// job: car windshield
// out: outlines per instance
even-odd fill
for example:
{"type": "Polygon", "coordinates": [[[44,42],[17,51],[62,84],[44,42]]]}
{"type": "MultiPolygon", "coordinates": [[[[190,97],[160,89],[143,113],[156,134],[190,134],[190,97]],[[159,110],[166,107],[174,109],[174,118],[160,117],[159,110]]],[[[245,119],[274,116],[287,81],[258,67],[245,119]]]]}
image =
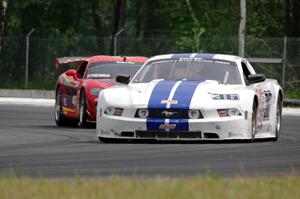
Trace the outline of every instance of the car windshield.
{"type": "Polygon", "coordinates": [[[110,79],[114,78],[119,75],[133,76],[138,70],[142,65],[144,63],[128,62],[98,62],[90,64],[88,69],[86,77],[88,79],[110,79]]]}
{"type": "Polygon", "coordinates": [[[182,58],[178,59],[171,59],[157,60],[147,63],[139,72],[132,81],[134,83],[147,83],[151,81],[156,79],[173,80],[198,80],[202,81],[209,80],[214,80],[221,84],[241,84],[241,78],[236,63],[229,61],[212,59],[190,58],[182,58]]]}

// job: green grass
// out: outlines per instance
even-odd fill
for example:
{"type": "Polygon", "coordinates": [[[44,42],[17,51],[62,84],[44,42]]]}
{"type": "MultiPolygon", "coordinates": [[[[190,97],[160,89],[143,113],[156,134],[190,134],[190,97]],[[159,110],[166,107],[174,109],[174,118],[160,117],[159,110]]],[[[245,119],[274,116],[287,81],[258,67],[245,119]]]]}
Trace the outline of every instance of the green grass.
{"type": "Polygon", "coordinates": [[[0,199],[33,199],[37,198],[46,199],[54,199],[63,198],[82,199],[86,198],[103,199],[119,198],[130,199],[152,199],[183,198],[190,199],[194,198],[201,199],[211,199],[226,198],[231,199],[235,198],[242,199],[258,199],[262,198],[277,199],[282,199],[289,198],[293,199],[300,198],[300,176],[272,177],[259,177],[247,178],[243,177],[223,178],[211,175],[206,175],[208,176],[181,178],[155,177],[151,178],[133,177],[120,177],[116,176],[104,178],[84,178],[76,177],[71,179],[69,178],[50,179],[44,178],[35,179],[23,177],[21,178],[9,176],[0,178],[0,199]]]}
{"type": "Polygon", "coordinates": [[[289,99],[300,99],[300,88],[295,88],[297,89],[289,90],[284,91],[284,98],[289,99]]]}

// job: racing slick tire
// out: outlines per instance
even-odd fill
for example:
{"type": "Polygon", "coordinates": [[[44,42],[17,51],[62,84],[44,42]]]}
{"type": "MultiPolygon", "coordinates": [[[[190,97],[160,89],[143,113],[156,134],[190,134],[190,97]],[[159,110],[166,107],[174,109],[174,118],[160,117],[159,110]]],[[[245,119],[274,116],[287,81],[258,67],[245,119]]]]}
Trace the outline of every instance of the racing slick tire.
{"type": "Polygon", "coordinates": [[[78,122],[79,121],[66,118],[63,113],[62,103],[61,96],[62,98],[62,91],[60,86],[57,88],[55,100],[54,113],[54,118],[57,125],[58,126],[77,126],[78,122]]]}
{"type": "Polygon", "coordinates": [[[253,104],[252,116],[251,123],[251,135],[250,142],[254,142],[255,138],[255,136],[257,129],[256,130],[257,126],[257,105],[254,101],[253,104]]]}
{"type": "Polygon", "coordinates": [[[88,116],[87,111],[87,107],[86,94],[84,90],[83,89],[80,96],[79,111],[79,126],[83,128],[85,128],[89,127],[88,116]]]}
{"type": "Polygon", "coordinates": [[[277,100],[276,113],[276,118],[275,122],[276,120],[275,126],[276,124],[275,129],[275,137],[271,140],[276,141],[277,141],[279,137],[280,133],[281,126],[281,122],[282,106],[282,101],[280,97],[279,96],[277,100]]]}
{"type": "Polygon", "coordinates": [[[100,142],[107,143],[113,143],[113,139],[109,138],[98,137],[100,142]]]}

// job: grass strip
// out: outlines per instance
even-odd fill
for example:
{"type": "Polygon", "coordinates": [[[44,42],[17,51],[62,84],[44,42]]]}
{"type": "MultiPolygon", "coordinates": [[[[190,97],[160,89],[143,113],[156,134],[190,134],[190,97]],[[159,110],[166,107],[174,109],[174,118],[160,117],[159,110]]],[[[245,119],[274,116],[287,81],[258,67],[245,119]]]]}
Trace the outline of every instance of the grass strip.
{"type": "Polygon", "coordinates": [[[151,198],[160,199],[173,198],[171,199],[183,198],[190,199],[194,198],[201,199],[233,198],[242,199],[264,199],[268,198],[273,199],[296,198],[300,198],[300,176],[270,177],[257,177],[249,178],[245,177],[223,178],[211,175],[203,176],[181,178],[157,177],[150,178],[134,177],[122,177],[118,176],[93,178],[79,178],[81,177],[55,179],[43,178],[35,179],[24,177],[18,177],[6,176],[0,177],[0,198],[3,199],[56,199],[63,198],[82,199],[86,198],[97,199],[104,199],[117,198],[132,199],[136,198],[141,199],[146,199],[151,198]]]}

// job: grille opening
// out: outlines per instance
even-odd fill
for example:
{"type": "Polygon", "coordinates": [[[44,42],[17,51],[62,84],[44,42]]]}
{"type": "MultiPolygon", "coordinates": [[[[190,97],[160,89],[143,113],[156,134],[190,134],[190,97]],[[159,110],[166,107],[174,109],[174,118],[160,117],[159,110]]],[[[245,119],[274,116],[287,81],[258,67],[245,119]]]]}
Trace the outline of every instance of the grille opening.
{"type": "Polygon", "coordinates": [[[155,131],[136,131],[136,135],[137,137],[146,138],[181,138],[199,138],[203,137],[200,135],[202,135],[200,131],[198,132],[175,132],[161,131],[163,132],[155,131]]]}
{"type": "Polygon", "coordinates": [[[160,132],[155,134],[158,136],[156,137],[161,138],[176,138],[177,137],[177,133],[175,132],[160,132]]]}
{"type": "MultiPolygon", "coordinates": [[[[149,114],[147,118],[158,119],[166,118],[169,119],[190,119],[188,113],[189,109],[182,109],[164,108],[148,108],[149,114]]],[[[203,119],[203,116],[200,110],[199,111],[200,114],[198,119],[203,119]]],[[[138,109],[135,114],[135,117],[139,118],[138,113],[138,109]]]]}
{"type": "Polygon", "coordinates": [[[137,137],[148,138],[155,138],[156,134],[154,132],[144,131],[136,131],[136,135],[137,137]]]}
{"type": "Polygon", "coordinates": [[[212,139],[215,138],[219,138],[218,134],[214,133],[204,132],[206,133],[203,133],[204,138],[212,139]]]}
{"type": "Polygon", "coordinates": [[[121,136],[126,137],[134,137],[134,132],[121,132],[121,136]]]}

